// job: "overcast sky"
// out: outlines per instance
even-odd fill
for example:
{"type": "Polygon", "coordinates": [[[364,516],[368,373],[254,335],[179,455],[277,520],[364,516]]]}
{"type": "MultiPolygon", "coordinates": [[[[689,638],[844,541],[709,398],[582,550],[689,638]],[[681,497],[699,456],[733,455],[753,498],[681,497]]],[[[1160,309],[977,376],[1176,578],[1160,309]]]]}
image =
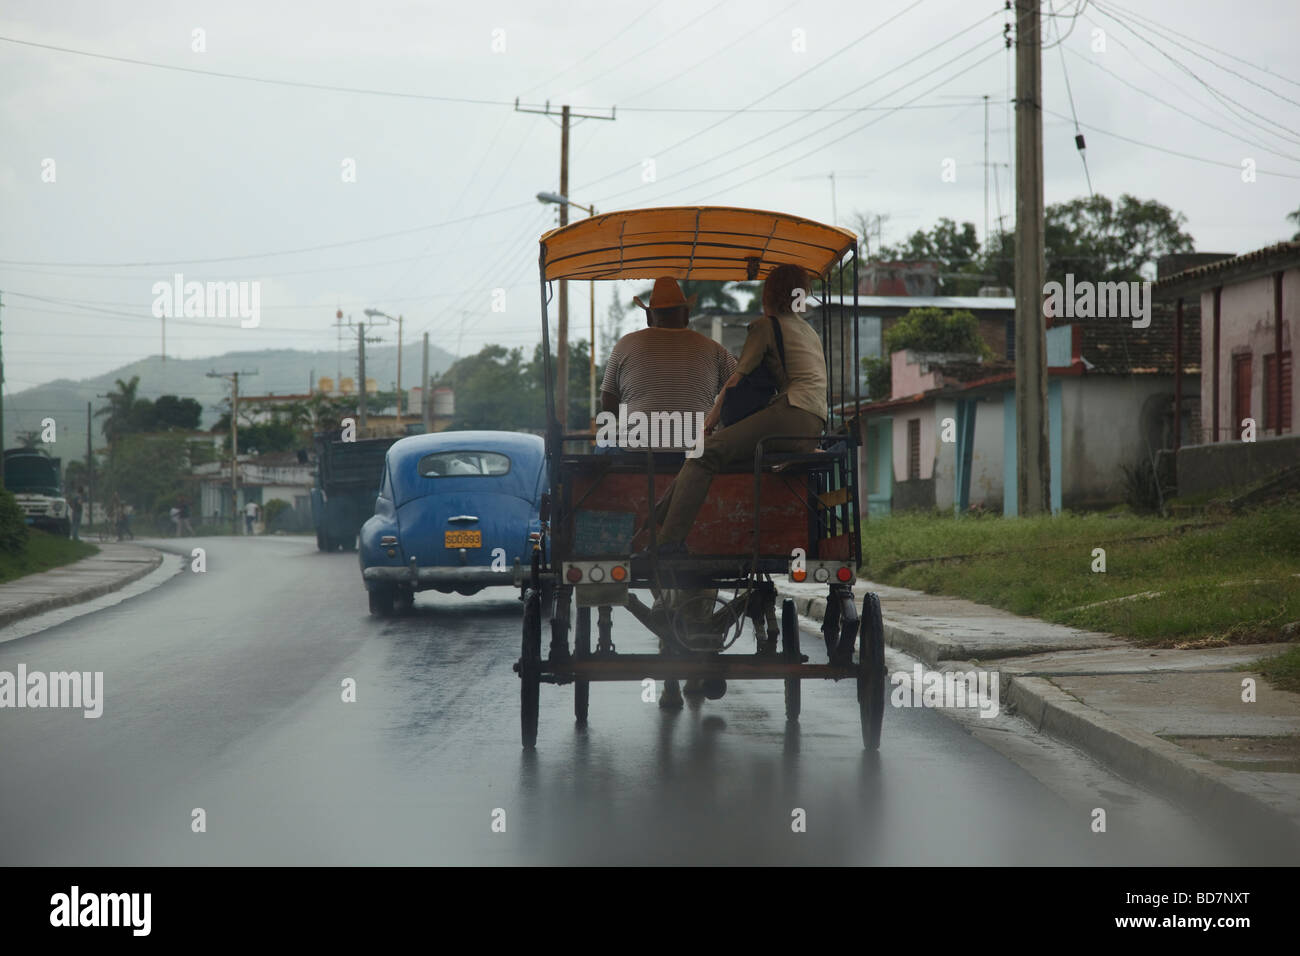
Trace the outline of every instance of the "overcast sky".
{"type": "MultiPolygon", "coordinates": [[[[990,163],[1007,164],[1013,146],[1007,101],[1013,51],[1004,49],[1002,0],[666,0],[482,3],[315,1],[311,3],[6,0],[0,20],[2,37],[105,56],[286,82],[272,84],[152,67],[0,40],[0,288],[7,392],[62,377],[81,378],[160,351],[159,321],[151,316],[155,282],[229,280],[261,283],[261,325],[245,329],[236,318],[168,321],[167,355],[197,357],[250,348],[333,349],[335,309],[359,318],[366,306],[405,316],[407,342],[426,330],[440,347],[465,355],[489,343],[532,346],[539,336],[536,285],[537,236],[556,222],[555,208],[535,202],[539,190],[558,190],[560,132],[555,118],[513,110],[513,100],[617,116],[573,126],[570,197],[597,210],[702,203],[773,208],[830,222],[834,171],[837,223],[853,227],[855,211],[886,214],[886,243],[946,216],[984,228],[984,95],[990,97],[990,163]],[[413,94],[400,96],[303,87],[291,83],[413,94]],[[505,288],[505,312],[491,311],[497,288],[505,288]],[[944,160],[955,161],[956,182],[943,181],[944,160]]],[[[1096,0],[1075,19],[1076,0],[1056,0],[1047,41],[1063,34],[1064,59],[1096,192],[1156,199],[1183,213],[1199,250],[1244,252],[1291,236],[1285,213],[1300,207],[1300,4],[1293,0],[1096,0]],[[1255,182],[1243,182],[1241,163],[1255,162],[1255,182]]],[[[1051,203],[1087,194],[1058,48],[1044,51],[1046,201],[1051,203]]],[[[1011,170],[995,164],[988,215],[1014,223],[1011,170]]],[[[579,284],[570,299],[576,336],[585,336],[588,292],[579,284]]],[[[603,314],[612,285],[596,299],[603,314]]]]}

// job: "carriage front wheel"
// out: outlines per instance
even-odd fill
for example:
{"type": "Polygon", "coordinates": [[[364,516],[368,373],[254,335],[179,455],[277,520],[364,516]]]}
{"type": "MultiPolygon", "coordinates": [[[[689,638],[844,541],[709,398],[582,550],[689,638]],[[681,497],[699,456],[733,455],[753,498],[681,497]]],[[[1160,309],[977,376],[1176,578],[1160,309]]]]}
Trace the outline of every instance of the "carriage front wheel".
{"type": "MultiPolygon", "coordinates": [[[[591,607],[578,607],[575,631],[575,657],[581,661],[591,655],[591,607]]],[[[575,680],[575,718],[578,725],[586,725],[588,717],[589,693],[589,682],[584,680],[575,680]]]]}
{"type": "MultiPolygon", "coordinates": [[[[802,661],[797,613],[794,601],[786,598],[782,606],[781,629],[782,652],[785,663],[791,665],[800,665],[802,661]]],[[[801,709],[801,680],[797,677],[785,678],[785,704],[787,721],[798,721],[801,709]]]]}
{"type": "Polygon", "coordinates": [[[521,684],[521,726],[523,746],[527,749],[535,748],[538,727],[541,656],[541,596],[538,591],[530,589],[527,593],[523,621],[521,655],[519,665],[519,673],[521,684]]]}
{"type": "Polygon", "coordinates": [[[884,641],[883,624],[879,600],[875,593],[869,593],[864,597],[860,636],[859,669],[857,692],[860,709],[861,729],[864,747],[869,751],[879,750],[886,692],[886,678],[884,658],[884,641]]]}

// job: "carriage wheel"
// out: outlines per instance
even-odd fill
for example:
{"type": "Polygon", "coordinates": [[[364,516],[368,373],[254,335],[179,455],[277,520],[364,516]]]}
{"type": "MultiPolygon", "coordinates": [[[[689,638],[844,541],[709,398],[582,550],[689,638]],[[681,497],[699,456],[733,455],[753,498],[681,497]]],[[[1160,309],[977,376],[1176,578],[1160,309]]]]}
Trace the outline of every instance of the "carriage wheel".
{"type": "MultiPolygon", "coordinates": [[[[591,607],[578,607],[575,631],[575,658],[582,661],[591,655],[591,607]]],[[[577,680],[575,684],[575,695],[574,710],[577,723],[584,726],[587,722],[589,698],[589,681],[577,680]]]]}
{"type": "MultiPolygon", "coordinates": [[[[794,602],[787,598],[782,605],[781,629],[782,651],[786,663],[797,666],[802,663],[800,648],[800,639],[797,614],[794,602]]],[[[787,721],[798,721],[801,709],[801,681],[798,677],[785,678],[785,704],[787,721]]]]}
{"type": "Polygon", "coordinates": [[[833,660],[835,656],[835,650],[839,637],[841,609],[839,599],[833,587],[829,591],[826,601],[822,629],[826,646],[828,660],[833,660]]]}
{"type": "Polygon", "coordinates": [[[886,692],[886,683],[883,624],[878,596],[874,593],[869,593],[864,597],[860,638],[859,671],[857,690],[860,710],[861,729],[864,747],[871,751],[879,750],[886,692]]]}
{"type": "Polygon", "coordinates": [[[518,665],[521,682],[521,720],[522,742],[525,749],[535,748],[538,726],[540,676],[541,608],[540,593],[530,589],[527,594],[523,619],[521,657],[518,665]]]}

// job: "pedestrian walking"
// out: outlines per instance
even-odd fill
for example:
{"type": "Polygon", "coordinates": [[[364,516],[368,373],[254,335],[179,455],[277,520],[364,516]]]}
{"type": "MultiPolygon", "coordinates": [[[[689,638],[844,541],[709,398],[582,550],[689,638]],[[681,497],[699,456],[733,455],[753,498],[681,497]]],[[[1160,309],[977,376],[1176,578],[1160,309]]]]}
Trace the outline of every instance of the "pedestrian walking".
{"type": "Polygon", "coordinates": [[[178,538],[181,534],[181,513],[179,504],[174,504],[169,512],[169,516],[174,526],[174,536],[178,538]]]}
{"type": "Polygon", "coordinates": [[[245,507],[246,534],[253,535],[255,532],[254,527],[259,515],[260,508],[256,502],[248,501],[245,507]]]}
{"type": "Polygon", "coordinates": [[[72,540],[79,540],[79,531],[82,519],[84,505],[80,489],[75,490],[69,503],[71,518],[71,536],[72,540]]]}
{"type": "Polygon", "coordinates": [[[190,509],[187,500],[182,500],[179,506],[180,510],[180,531],[186,535],[193,536],[195,532],[190,521],[190,509]]]}

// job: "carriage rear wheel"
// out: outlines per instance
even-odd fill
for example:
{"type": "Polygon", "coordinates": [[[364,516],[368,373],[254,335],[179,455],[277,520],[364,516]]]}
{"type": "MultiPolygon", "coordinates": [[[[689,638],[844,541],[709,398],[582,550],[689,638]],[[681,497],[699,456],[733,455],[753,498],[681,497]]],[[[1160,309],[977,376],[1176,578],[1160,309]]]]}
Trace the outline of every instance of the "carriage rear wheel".
{"type": "MultiPolygon", "coordinates": [[[[786,664],[797,665],[802,662],[797,612],[793,600],[785,599],[782,606],[781,629],[782,651],[786,664]]],[[[801,681],[798,677],[785,678],[785,704],[787,721],[798,721],[801,709],[801,681]]]]}
{"type": "Polygon", "coordinates": [[[534,749],[537,736],[539,713],[541,622],[541,596],[538,591],[530,589],[527,594],[523,619],[521,654],[519,665],[519,673],[521,681],[521,726],[523,746],[527,749],[534,749]]]}
{"type": "MultiPolygon", "coordinates": [[[[588,658],[591,652],[591,607],[578,607],[575,630],[575,656],[579,661],[588,658]]],[[[577,680],[575,684],[575,717],[578,724],[585,725],[588,717],[589,695],[589,681],[577,680]]]]}
{"type": "Polygon", "coordinates": [[[886,678],[884,658],[884,634],[879,598],[875,593],[869,593],[864,597],[860,635],[859,672],[857,689],[860,711],[861,729],[864,747],[869,751],[879,750],[886,692],[886,678]]]}

